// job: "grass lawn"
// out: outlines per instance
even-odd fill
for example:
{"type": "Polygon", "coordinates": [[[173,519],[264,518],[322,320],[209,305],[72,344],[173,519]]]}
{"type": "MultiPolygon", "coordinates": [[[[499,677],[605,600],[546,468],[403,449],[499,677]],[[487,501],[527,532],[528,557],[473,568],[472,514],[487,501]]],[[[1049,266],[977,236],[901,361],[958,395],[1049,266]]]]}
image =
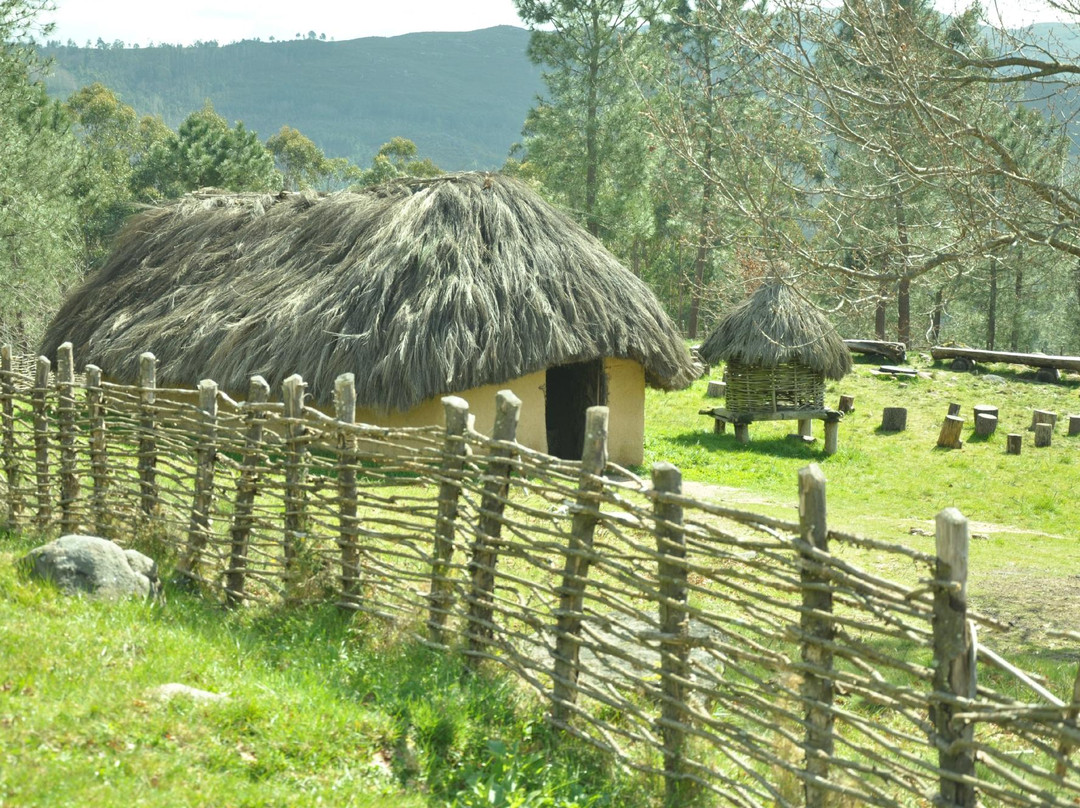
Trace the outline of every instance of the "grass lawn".
{"type": "MultiPolygon", "coordinates": [[[[970,596],[975,607],[1016,628],[1003,645],[1061,643],[1047,638],[1047,629],[1073,629],[1080,624],[1080,518],[1075,503],[1080,490],[1080,436],[1067,437],[1068,414],[1080,412],[1080,377],[1069,373],[1060,384],[1036,383],[1033,371],[1008,365],[981,366],[976,373],[956,373],[913,352],[908,364],[920,372],[918,379],[873,374],[882,362],[859,357],[850,376],[828,385],[825,405],[836,408],[841,393],[855,396],[855,409],[840,424],[838,453],[825,457],[821,422],[814,422],[816,441],[810,445],[788,435],[797,429],[794,421],[754,423],[750,428],[750,444],[740,446],[732,433],[713,435],[711,418],[697,414],[700,408],[722,404],[705,396],[707,378],[678,393],[648,392],[646,404],[645,466],[666,459],[682,469],[687,492],[725,500],[734,506],[797,519],[797,470],[811,462],[820,464],[828,481],[829,523],[836,528],[933,552],[934,515],[946,507],[957,507],[971,522],[970,596]],[[962,450],[936,448],[940,428],[951,402],[959,403],[965,421],[962,450]],[[1052,410],[1060,415],[1051,447],[1035,449],[1030,426],[1034,409],[1052,410]],[[999,407],[999,427],[987,440],[974,436],[973,405],[990,404],[999,407]],[[881,433],[882,409],[892,406],[908,408],[906,432],[881,433]],[[1008,432],[1022,432],[1024,444],[1021,456],[1005,454],[1008,432]]],[[[900,578],[906,573],[868,555],[859,562],[884,575],[900,578]]],[[[714,369],[711,378],[720,379],[723,369],[714,369]]]]}

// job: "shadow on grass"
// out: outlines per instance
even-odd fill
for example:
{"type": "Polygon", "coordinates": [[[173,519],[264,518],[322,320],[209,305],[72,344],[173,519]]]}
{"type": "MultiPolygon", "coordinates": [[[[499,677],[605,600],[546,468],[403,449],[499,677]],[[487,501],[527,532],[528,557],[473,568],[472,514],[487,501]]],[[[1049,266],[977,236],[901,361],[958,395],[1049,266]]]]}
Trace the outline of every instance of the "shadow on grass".
{"type": "Polygon", "coordinates": [[[719,452],[733,452],[761,454],[775,457],[820,459],[827,457],[824,451],[824,441],[820,437],[811,442],[806,442],[796,435],[755,438],[752,431],[748,443],[739,443],[732,433],[718,434],[707,432],[686,432],[665,438],[669,442],[678,446],[700,447],[719,452]]]}
{"type": "Polygon", "coordinates": [[[970,371],[955,371],[950,368],[947,361],[936,361],[928,369],[972,376],[976,379],[988,375],[998,376],[1007,381],[1012,382],[1065,388],[1076,390],[1080,389],[1080,377],[1066,376],[1057,382],[1037,379],[1038,370],[1020,366],[1000,364],[986,364],[976,365],[975,369],[970,371]]]}

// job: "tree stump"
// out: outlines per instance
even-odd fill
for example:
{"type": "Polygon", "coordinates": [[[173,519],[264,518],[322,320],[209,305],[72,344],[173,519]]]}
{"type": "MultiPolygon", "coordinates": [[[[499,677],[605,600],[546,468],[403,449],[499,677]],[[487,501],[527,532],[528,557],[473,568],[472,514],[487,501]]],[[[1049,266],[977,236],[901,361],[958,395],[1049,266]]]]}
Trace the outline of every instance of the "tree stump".
{"type": "Polygon", "coordinates": [[[996,419],[999,415],[999,410],[997,406],[985,404],[976,404],[973,408],[974,417],[977,423],[978,416],[981,414],[986,414],[993,415],[996,419]]]}
{"type": "Polygon", "coordinates": [[[709,381],[707,386],[706,397],[713,398],[723,398],[726,391],[726,383],[721,381],[709,381]]]}
{"type": "Polygon", "coordinates": [[[1032,422],[1029,431],[1035,431],[1038,424],[1043,423],[1049,424],[1052,431],[1056,424],[1057,414],[1051,411],[1039,410],[1034,410],[1032,422]]]}
{"type": "Polygon", "coordinates": [[[981,437],[987,437],[995,432],[998,420],[996,415],[988,413],[977,413],[975,420],[975,434],[981,437]]]}
{"type": "Polygon", "coordinates": [[[947,416],[959,416],[961,411],[961,405],[958,403],[950,403],[948,409],[947,416]]]}
{"type": "Polygon", "coordinates": [[[1058,368],[1040,367],[1036,373],[1036,380],[1040,382],[1049,383],[1059,383],[1061,380],[1061,373],[1058,368]]]}
{"type": "Polygon", "coordinates": [[[886,407],[883,411],[881,430],[887,432],[895,432],[904,431],[906,427],[907,409],[900,407],[886,407]]]}
{"type": "Polygon", "coordinates": [[[1017,455],[1021,455],[1022,445],[1022,433],[1009,433],[1007,436],[1006,450],[1008,454],[1017,455]]]}
{"type": "Polygon", "coordinates": [[[1047,423],[1040,423],[1035,426],[1035,434],[1034,445],[1037,449],[1051,446],[1053,428],[1051,424],[1047,423]]]}
{"type": "Polygon", "coordinates": [[[841,412],[846,414],[850,412],[854,411],[854,396],[848,395],[841,395],[839,400],[838,409],[841,412]]]}
{"type": "Polygon", "coordinates": [[[1070,415],[1068,425],[1068,435],[1073,436],[1080,435],[1080,415],[1070,415]]]}
{"type": "Polygon", "coordinates": [[[964,418],[957,416],[947,416],[942,426],[937,443],[937,447],[958,449],[962,447],[962,442],[960,438],[961,431],[964,423],[964,418]]]}

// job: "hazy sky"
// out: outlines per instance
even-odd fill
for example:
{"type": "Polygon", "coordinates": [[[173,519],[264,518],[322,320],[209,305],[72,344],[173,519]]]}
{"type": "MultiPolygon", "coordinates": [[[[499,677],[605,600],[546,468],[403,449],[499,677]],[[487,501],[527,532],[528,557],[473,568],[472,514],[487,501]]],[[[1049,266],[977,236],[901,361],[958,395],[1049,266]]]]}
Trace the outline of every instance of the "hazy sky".
{"type": "MultiPolygon", "coordinates": [[[[156,2],[145,0],[56,0],[57,10],[50,16],[57,26],[50,38],[84,44],[87,40],[146,44],[161,42],[189,44],[197,40],[216,40],[221,44],[246,38],[287,39],[313,31],[339,41],[368,36],[390,36],[416,31],[467,31],[499,25],[522,25],[510,0],[322,0],[185,0],[181,2],[156,2]]],[[[1042,0],[983,0],[992,21],[1000,17],[1009,28],[1055,18],[1042,0]]],[[[938,7],[947,12],[968,4],[962,0],[936,0],[938,7]]]]}

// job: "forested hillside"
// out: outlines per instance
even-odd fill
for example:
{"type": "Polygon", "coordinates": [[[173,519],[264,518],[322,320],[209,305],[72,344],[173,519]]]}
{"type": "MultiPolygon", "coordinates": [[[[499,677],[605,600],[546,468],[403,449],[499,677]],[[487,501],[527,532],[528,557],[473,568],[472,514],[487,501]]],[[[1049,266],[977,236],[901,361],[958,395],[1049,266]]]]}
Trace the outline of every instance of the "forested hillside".
{"type": "Polygon", "coordinates": [[[41,55],[54,59],[54,70],[46,85],[52,96],[63,100],[84,86],[101,81],[141,115],[159,115],[173,129],[209,98],[219,114],[231,122],[239,120],[265,140],[286,124],[302,131],[330,157],[345,157],[362,166],[370,162],[380,146],[398,135],[414,141],[420,152],[445,169],[493,169],[502,165],[512,144],[519,140],[523,121],[541,86],[539,69],[527,59],[528,31],[504,26],[468,33],[420,33],[388,38],[375,37],[336,42],[311,38],[280,42],[247,41],[221,46],[211,42],[188,48],[168,45],[141,48],[52,46],[44,48],[41,55]]]}

